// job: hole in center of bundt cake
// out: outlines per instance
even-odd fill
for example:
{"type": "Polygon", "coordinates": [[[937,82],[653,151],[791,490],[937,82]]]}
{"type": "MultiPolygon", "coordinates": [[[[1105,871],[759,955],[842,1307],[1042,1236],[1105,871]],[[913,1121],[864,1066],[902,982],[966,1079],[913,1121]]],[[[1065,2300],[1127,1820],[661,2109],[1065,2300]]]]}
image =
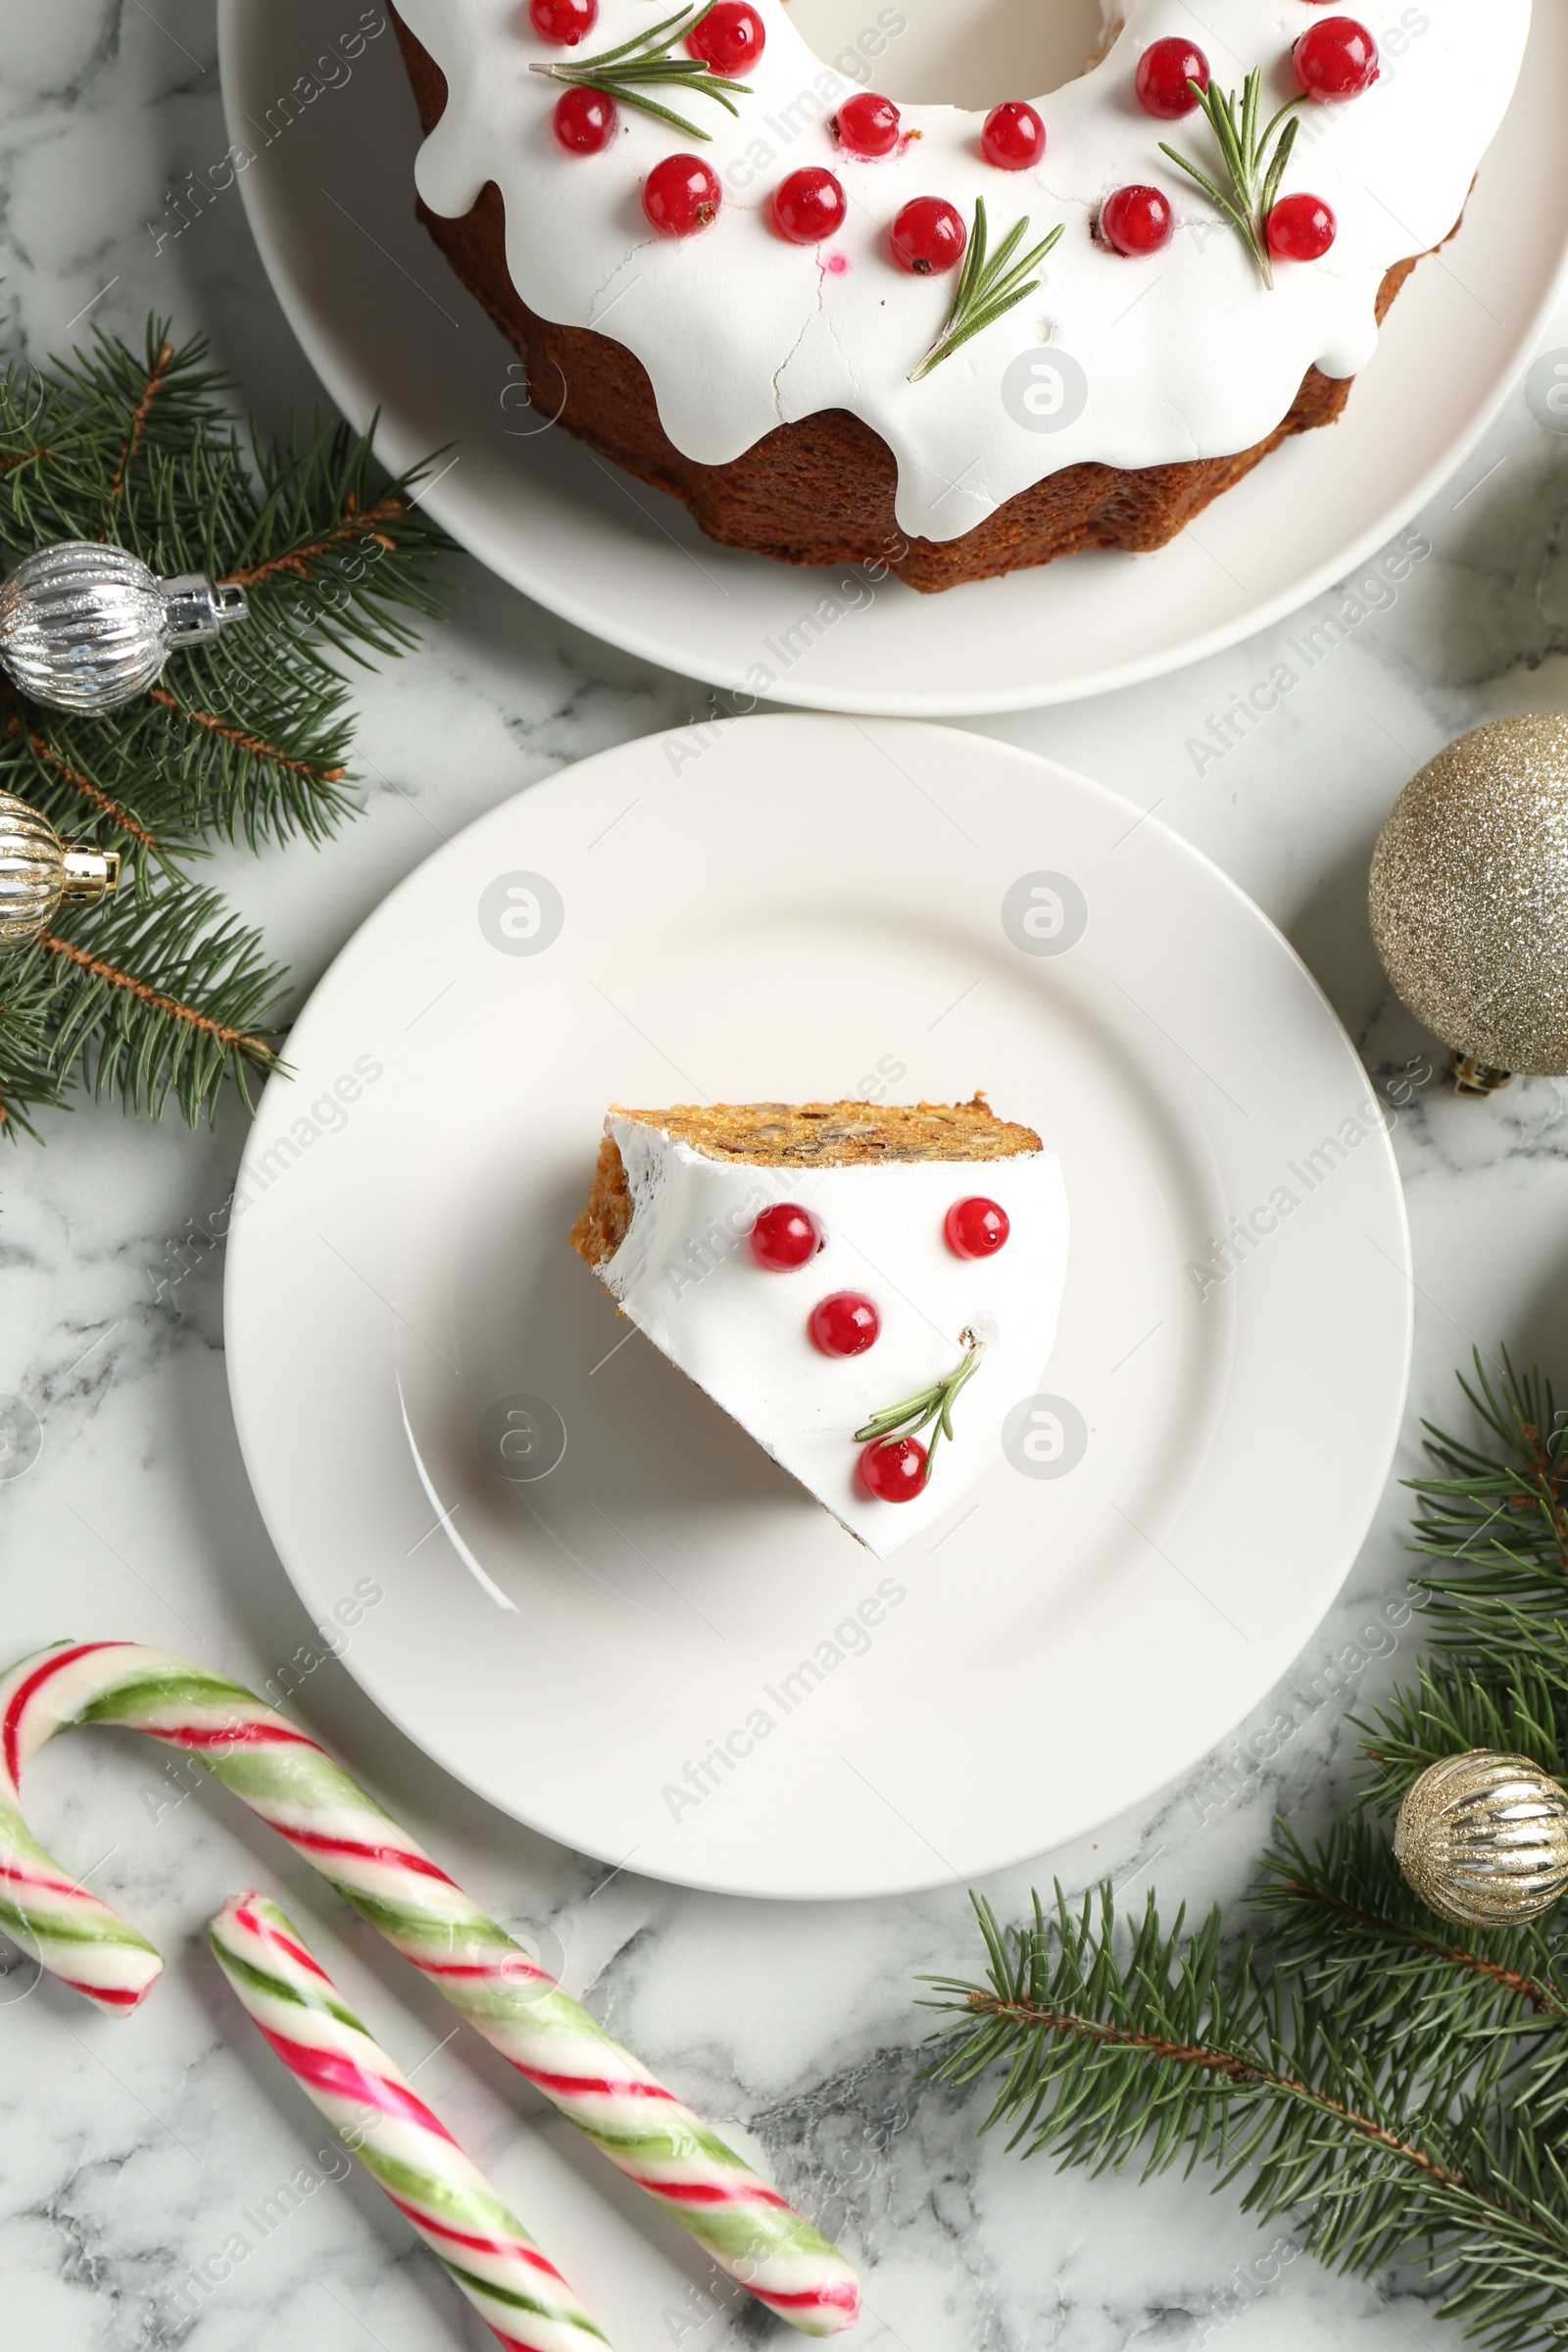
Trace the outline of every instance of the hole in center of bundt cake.
{"type": "Polygon", "coordinates": [[[982,109],[1008,98],[1035,98],[1060,86],[1082,73],[1104,48],[1107,20],[1114,24],[1118,12],[1094,0],[790,0],[790,18],[819,56],[849,77],[899,101],[982,109]]]}

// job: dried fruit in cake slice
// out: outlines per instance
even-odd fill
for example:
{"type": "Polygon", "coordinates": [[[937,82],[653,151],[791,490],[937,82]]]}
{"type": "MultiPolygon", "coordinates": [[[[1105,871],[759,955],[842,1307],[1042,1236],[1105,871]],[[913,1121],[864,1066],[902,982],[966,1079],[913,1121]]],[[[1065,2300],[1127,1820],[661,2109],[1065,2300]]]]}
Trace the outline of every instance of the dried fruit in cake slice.
{"type": "Polygon", "coordinates": [[[1008,1410],[1034,1396],[1053,1345],[1065,1272],[1069,1221],[1058,1161],[1032,1129],[999,1119],[980,1095],[968,1103],[885,1107],[855,1102],[610,1109],[591,1197],[570,1237],[631,1321],[875,1554],[884,1556],[946,1513],[999,1457],[1008,1410]]]}

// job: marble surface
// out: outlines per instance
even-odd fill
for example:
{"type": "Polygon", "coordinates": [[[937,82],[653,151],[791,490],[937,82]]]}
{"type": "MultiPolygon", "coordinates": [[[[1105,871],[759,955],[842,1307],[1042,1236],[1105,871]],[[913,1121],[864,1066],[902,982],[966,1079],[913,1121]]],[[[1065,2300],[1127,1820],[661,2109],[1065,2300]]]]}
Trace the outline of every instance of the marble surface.
{"type": "MultiPolygon", "coordinates": [[[[160,1940],[172,1963],[153,2004],[128,2024],[101,2019],[13,1956],[0,1963],[0,2307],[6,2343],[98,2352],[176,2341],[219,2352],[269,2339],[308,2352],[365,2343],[402,2352],[488,2340],[394,2213],[331,2152],[320,2126],[238,2019],[202,1949],[203,1923],[227,1891],[259,1880],[284,1899],[399,2057],[568,2267],[624,2352],[786,2339],[713,2299],[711,2275],[466,2034],[276,1844],[217,1790],[174,1788],[140,1741],[109,1734],[61,1742],[34,1775],[36,1812],[55,1845],[160,1940]],[[239,2233],[223,2278],[181,2331],[180,2280],[239,2233]],[[239,2220],[304,2166],[312,2186],[266,2233],[239,2220]]],[[[324,1662],[301,1690],[299,1711],[497,1913],[561,1956],[565,1980],[712,2118],[734,2131],[865,2265],[869,2309],[857,2342],[916,2352],[1116,2352],[1120,2346],[1345,2347],[1351,2352],[1458,2347],[1400,2279],[1342,2281],[1195,2181],[1058,2179],[974,2137],[984,2103],[919,2088],[918,1972],[978,1966],[962,1890],[863,1905],[777,1907],[679,1893],[553,1848],[466,1796],[386,1725],[340,1667],[324,1662]]],[[[1568,1099],[1551,1081],[1466,1105],[1430,1075],[1433,1045],[1389,998],[1366,932],[1364,871],[1381,816],[1409,772],[1454,734],[1490,715],[1560,704],[1568,671],[1568,437],[1543,426],[1522,393],[1420,523],[1431,557],[1277,711],[1219,760],[1195,754],[1211,714],[1266,674],[1279,650],[1267,634],[1185,674],[1098,703],[996,722],[995,732],[1093,772],[1184,832],[1260,900],[1315,969],[1392,1102],[1415,1238],[1417,1357],[1399,1472],[1415,1469],[1420,1415],[1451,1412],[1453,1371],[1473,1344],[1548,1353],[1568,1303],[1568,1099]]],[[[226,1400],[220,1318],[221,1254],[203,1227],[229,1193],[243,1133],[232,1112],[198,1138],[82,1106],[0,1166],[0,1394],[25,1396],[43,1426],[36,1465],[0,1485],[0,1625],[8,1657],[64,1634],[128,1636],[186,1650],[258,1684],[298,1648],[308,1629],[251,1504],[226,1400]]],[[[0,271],[17,331],[33,353],[62,349],[90,319],[136,337],[149,306],[204,328],[266,417],[312,393],[228,193],[176,237],[166,233],[184,175],[224,148],[208,0],[3,0],[0,30],[0,271]]],[[[452,624],[362,694],[366,815],[329,850],[216,860],[216,873],[293,962],[302,993],[385,890],[468,817],[595,749],[700,713],[707,690],[614,655],[463,564],[452,624]]],[[[1413,1628],[1398,1624],[1405,1502],[1394,1485],[1340,1603],[1277,1695],[1195,1776],[1082,1844],[1004,1875],[985,1891],[1015,1914],[1031,1881],[1115,1879],[1127,1902],[1154,1883],[1171,1906],[1238,1896],[1276,1806],[1308,1831],[1335,1807],[1354,1747],[1338,1703],[1313,1703],[1312,1683],[1334,1659],[1359,1702],[1410,1665],[1413,1628]],[[1250,1742],[1282,1704],[1299,1728],[1264,1761],[1250,1742]]],[[[1568,308],[1546,341],[1568,347],[1568,308]]]]}

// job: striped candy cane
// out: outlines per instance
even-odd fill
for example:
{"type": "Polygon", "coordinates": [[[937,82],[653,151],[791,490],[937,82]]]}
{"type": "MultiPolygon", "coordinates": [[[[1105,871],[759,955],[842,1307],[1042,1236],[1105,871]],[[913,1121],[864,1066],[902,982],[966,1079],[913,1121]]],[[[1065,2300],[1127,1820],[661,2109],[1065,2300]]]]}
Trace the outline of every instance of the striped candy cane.
{"type": "Polygon", "coordinates": [[[554,2267],[349,2008],[279,1908],[257,1893],[229,1899],[210,1929],[213,1949],[232,1989],[270,2044],[339,2136],[415,2227],[509,2352],[585,2352],[583,2337],[607,2341],[554,2267]]]}
{"type": "Polygon", "coordinates": [[[24,1660],[0,1681],[0,1924],[50,1971],[107,2008],[133,2008],[162,1971],[158,1952],[102,1900],[69,1877],[30,1837],[19,1807],[22,1765],[57,1731],[87,1721],[131,1727],[189,1754],[277,1831],[562,2112],[763,2304],[810,2335],[831,2335],[851,2326],[858,2313],[859,2283],[843,2257],[520,1949],[319,1746],[250,1691],[179,1657],[134,1643],[63,1644],[24,1660]]]}

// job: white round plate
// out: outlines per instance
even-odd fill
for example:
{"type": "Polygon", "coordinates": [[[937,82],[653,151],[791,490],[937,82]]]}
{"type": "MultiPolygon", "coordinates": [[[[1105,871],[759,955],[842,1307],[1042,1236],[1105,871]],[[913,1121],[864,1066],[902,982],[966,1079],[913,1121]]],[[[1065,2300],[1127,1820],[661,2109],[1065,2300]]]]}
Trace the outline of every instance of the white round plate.
{"type": "Polygon", "coordinates": [[[927,597],[854,567],[802,571],[710,543],[675,501],[634,480],[527,411],[514,354],[453,275],[413,216],[417,122],[389,26],[350,65],[326,46],[317,0],[220,0],[220,54],[231,139],[256,156],[240,179],[259,251],[290,322],[335,403],[360,427],[380,409],[378,448],[400,469],[450,444],[457,459],[423,503],[475,557],[546,607],[615,645],[718,687],[807,708],[937,717],[1036,707],[1155,676],[1241,640],[1345,576],[1399,528],[1465,458],[1527,363],[1551,305],[1568,235],[1568,145],[1559,134],[1559,93],[1568,86],[1568,10],[1541,0],[1516,99],[1482,168],[1459,238],[1413,273],[1341,422],[1284,447],[1157,555],[1097,554],[927,597]]]}
{"type": "Polygon", "coordinates": [[[664,1879],[742,1893],[810,1898],[897,1890],[981,1873],[1058,1843],[1144,1798],[1194,1762],[1274,1685],[1324,1614],[1355,1555],[1384,1484],[1400,1421],[1411,1329],[1408,1239],[1392,1152],[1350,1044],[1292,949],[1231,882],[1174,835],[1084,778],[997,743],[915,723],[763,717],[625,745],[527,792],[469,828],[402,885],[343,951],[292,1034],[293,1080],[270,1082],[241,1172],[227,1265],[227,1340],[236,1423],[262,1510],[300,1594],[377,1703],[436,1759],[499,1806],[569,1845],[664,1879]],[[627,1324],[568,1245],[609,1101],[964,1099],[979,1086],[1060,1153],[1074,1235],[1042,1441],[1002,1462],[916,1541],[879,1564],[627,1324]],[[519,1400],[557,1443],[509,1479],[494,1443],[519,1400]],[[1251,1221],[1230,1274],[1199,1268],[1237,1216],[1251,1221]],[[1085,918],[1035,938],[1015,909],[1060,903],[1085,918]]]}

